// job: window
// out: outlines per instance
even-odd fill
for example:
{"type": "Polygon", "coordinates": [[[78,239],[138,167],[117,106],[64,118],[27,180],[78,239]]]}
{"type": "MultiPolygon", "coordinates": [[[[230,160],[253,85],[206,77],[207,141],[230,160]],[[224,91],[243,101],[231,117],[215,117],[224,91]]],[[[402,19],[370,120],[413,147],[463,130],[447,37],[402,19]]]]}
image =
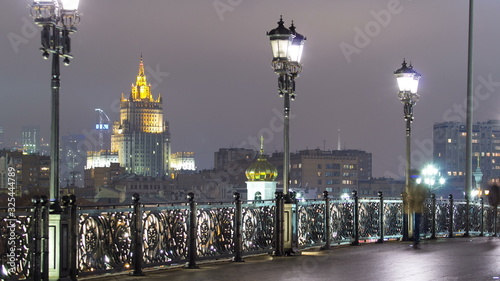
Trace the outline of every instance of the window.
{"type": "Polygon", "coordinates": [[[340,164],[332,164],[333,169],[335,169],[339,170],[340,168],[340,164]]]}

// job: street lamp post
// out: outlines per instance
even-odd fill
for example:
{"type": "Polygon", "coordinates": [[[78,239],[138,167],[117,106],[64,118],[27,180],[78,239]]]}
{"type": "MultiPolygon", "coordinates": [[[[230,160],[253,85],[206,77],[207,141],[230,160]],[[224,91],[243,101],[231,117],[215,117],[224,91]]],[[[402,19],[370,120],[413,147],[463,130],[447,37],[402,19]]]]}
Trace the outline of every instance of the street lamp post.
{"type": "Polygon", "coordinates": [[[279,96],[284,98],[284,149],[283,172],[283,192],[287,201],[290,201],[289,190],[289,159],[290,155],[289,148],[289,128],[290,106],[290,100],[294,101],[296,96],[295,89],[295,81],[302,69],[302,65],[300,62],[302,55],[303,48],[306,38],[295,31],[295,27],[293,23],[288,30],[285,26],[281,16],[278,23],[278,27],[268,32],[267,34],[270,40],[273,54],[272,66],[275,73],[279,76],[278,81],[278,88],[279,96]]]}
{"type": "Polygon", "coordinates": [[[72,55],[70,54],[71,48],[70,34],[76,32],[75,25],[79,23],[79,15],[77,11],[79,0],[34,0],[31,6],[31,14],[36,24],[42,27],[41,36],[41,49],[43,58],[48,59],[52,53],[52,71],[51,88],[52,92],[51,127],[51,141],[50,145],[51,153],[50,180],[50,194],[51,208],[53,213],[60,213],[61,209],[59,201],[60,194],[59,179],[59,104],[60,72],[59,61],[60,57],[64,57],[64,64],[69,65],[72,55]]]}
{"type": "MultiPolygon", "coordinates": [[[[411,63],[409,67],[404,59],[401,68],[395,71],[394,74],[397,79],[399,90],[398,96],[404,107],[404,118],[406,122],[406,161],[405,184],[405,189],[403,198],[404,200],[403,204],[406,212],[407,205],[408,203],[406,199],[410,189],[411,153],[410,149],[411,145],[411,124],[413,120],[413,107],[419,99],[419,95],[417,94],[419,78],[422,76],[414,70],[411,63]]],[[[408,211],[403,217],[403,240],[409,240],[409,219],[410,215],[408,211]]]]}
{"type": "Polygon", "coordinates": [[[284,98],[284,129],[283,133],[284,145],[283,170],[283,191],[285,202],[284,207],[281,214],[283,218],[281,228],[284,229],[281,243],[284,247],[284,252],[291,254],[295,253],[294,246],[297,246],[297,229],[292,225],[297,221],[295,201],[292,197],[289,191],[289,184],[290,180],[289,173],[290,165],[289,130],[290,108],[290,100],[294,101],[296,96],[295,89],[295,81],[302,69],[302,65],[300,62],[302,55],[303,48],[306,38],[295,31],[295,27],[293,23],[288,30],[285,26],[281,16],[277,28],[267,32],[270,40],[273,54],[272,66],[275,73],[279,76],[278,81],[278,88],[279,96],[284,98]]]}
{"type": "Polygon", "coordinates": [[[63,63],[68,66],[73,55],[70,54],[71,48],[70,34],[76,32],[75,26],[79,23],[80,18],[77,10],[78,8],[79,0],[34,0],[30,6],[31,10],[31,14],[36,24],[42,27],[41,34],[41,49],[43,58],[48,59],[52,53],[51,90],[51,140],[50,144],[51,154],[50,179],[50,190],[51,212],[48,220],[49,238],[42,243],[48,243],[43,246],[48,252],[48,257],[44,264],[42,271],[48,275],[49,280],[61,280],[70,278],[70,270],[74,272],[75,268],[68,268],[67,264],[70,257],[68,245],[71,244],[68,237],[69,229],[67,214],[64,214],[60,204],[59,165],[59,101],[60,79],[60,57],[64,58],[63,63]]]}

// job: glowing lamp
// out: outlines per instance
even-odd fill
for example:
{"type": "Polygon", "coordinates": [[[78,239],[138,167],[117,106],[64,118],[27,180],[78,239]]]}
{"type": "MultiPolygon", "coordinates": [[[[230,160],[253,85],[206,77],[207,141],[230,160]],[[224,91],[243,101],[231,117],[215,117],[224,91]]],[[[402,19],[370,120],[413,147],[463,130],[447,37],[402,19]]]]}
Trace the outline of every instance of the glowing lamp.
{"type": "Polygon", "coordinates": [[[65,10],[69,10],[76,11],[78,8],[79,4],[79,0],[60,0],[62,4],[62,8],[65,10]]]}
{"type": "Polygon", "coordinates": [[[271,44],[273,55],[273,61],[280,60],[288,60],[289,52],[289,46],[291,43],[293,36],[290,30],[284,27],[282,17],[280,17],[280,21],[278,23],[278,27],[268,32],[267,34],[269,37],[271,44]]]}
{"type": "Polygon", "coordinates": [[[394,74],[396,77],[398,84],[400,92],[407,92],[416,93],[418,89],[418,83],[421,76],[420,74],[415,71],[411,65],[407,66],[405,59],[402,64],[402,67],[394,72],[394,74]]]}
{"type": "Polygon", "coordinates": [[[296,32],[295,28],[293,21],[290,27],[290,31],[293,36],[293,38],[288,48],[288,56],[290,61],[299,64],[302,56],[304,43],[305,43],[306,39],[304,36],[296,32]]]}

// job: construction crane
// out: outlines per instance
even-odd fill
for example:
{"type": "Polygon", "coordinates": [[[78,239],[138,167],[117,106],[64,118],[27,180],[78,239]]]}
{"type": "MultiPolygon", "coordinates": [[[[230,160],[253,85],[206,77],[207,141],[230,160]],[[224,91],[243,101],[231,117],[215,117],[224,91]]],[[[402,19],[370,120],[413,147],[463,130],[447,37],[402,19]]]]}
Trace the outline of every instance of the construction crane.
{"type": "Polygon", "coordinates": [[[102,110],[102,109],[98,108],[94,110],[99,113],[98,114],[98,121],[96,124],[96,130],[98,131],[99,135],[98,151],[99,151],[103,150],[104,144],[104,133],[105,131],[109,131],[109,124],[110,120],[106,113],[102,110]]]}

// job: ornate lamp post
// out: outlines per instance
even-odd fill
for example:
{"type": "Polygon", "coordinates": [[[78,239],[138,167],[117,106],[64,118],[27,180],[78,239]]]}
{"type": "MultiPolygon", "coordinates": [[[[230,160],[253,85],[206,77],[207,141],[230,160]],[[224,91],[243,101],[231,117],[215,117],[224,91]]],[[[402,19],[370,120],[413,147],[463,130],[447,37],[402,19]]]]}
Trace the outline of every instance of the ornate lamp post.
{"type": "Polygon", "coordinates": [[[279,96],[284,98],[284,149],[283,172],[283,191],[288,202],[290,198],[289,193],[289,127],[290,105],[290,100],[294,101],[296,96],[295,89],[295,81],[302,69],[302,65],[300,62],[302,55],[303,48],[306,38],[295,31],[295,27],[293,23],[288,30],[285,26],[281,16],[278,23],[278,27],[266,33],[269,37],[271,44],[273,56],[272,65],[275,73],[279,76],[278,81],[278,90],[279,96]]]}
{"type": "Polygon", "coordinates": [[[51,153],[50,182],[50,191],[51,209],[55,212],[61,212],[59,200],[60,191],[59,182],[59,101],[60,75],[59,58],[63,56],[65,65],[69,65],[72,55],[70,54],[71,48],[70,34],[76,32],[75,25],[79,23],[80,18],[77,9],[80,0],[34,0],[31,6],[31,14],[36,24],[42,27],[41,36],[41,49],[43,58],[48,59],[52,53],[52,78],[51,82],[52,96],[51,125],[51,141],[50,145],[51,153]]]}
{"type": "Polygon", "coordinates": [[[63,214],[60,204],[59,167],[59,100],[60,78],[60,57],[64,58],[63,63],[68,66],[73,55],[70,54],[71,48],[70,34],[76,32],[75,25],[79,24],[80,18],[77,10],[78,8],[79,0],[34,0],[30,6],[31,10],[31,14],[36,24],[42,27],[41,34],[41,49],[43,58],[48,59],[52,53],[51,89],[52,93],[51,104],[51,141],[50,145],[51,153],[50,182],[50,191],[51,211],[48,222],[50,231],[47,243],[44,247],[48,253],[48,258],[43,267],[43,274],[48,276],[47,280],[59,280],[68,279],[70,275],[70,269],[74,276],[75,268],[68,268],[67,264],[70,257],[68,245],[71,245],[67,234],[69,230],[67,214],[63,214]]]}
{"type": "MultiPolygon", "coordinates": [[[[411,153],[410,149],[411,145],[411,124],[413,120],[413,107],[419,99],[419,95],[417,94],[419,78],[422,76],[414,70],[411,63],[409,67],[404,59],[401,68],[395,71],[394,74],[397,80],[399,88],[398,96],[404,106],[404,118],[406,122],[406,161],[405,184],[405,189],[403,199],[406,201],[406,196],[409,192],[411,164],[411,153]]],[[[403,215],[403,240],[408,240],[409,236],[408,234],[409,230],[409,214],[403,215]]],[[[407,202],[403,202],[405,208],[406,208],[407,202]]]]}

